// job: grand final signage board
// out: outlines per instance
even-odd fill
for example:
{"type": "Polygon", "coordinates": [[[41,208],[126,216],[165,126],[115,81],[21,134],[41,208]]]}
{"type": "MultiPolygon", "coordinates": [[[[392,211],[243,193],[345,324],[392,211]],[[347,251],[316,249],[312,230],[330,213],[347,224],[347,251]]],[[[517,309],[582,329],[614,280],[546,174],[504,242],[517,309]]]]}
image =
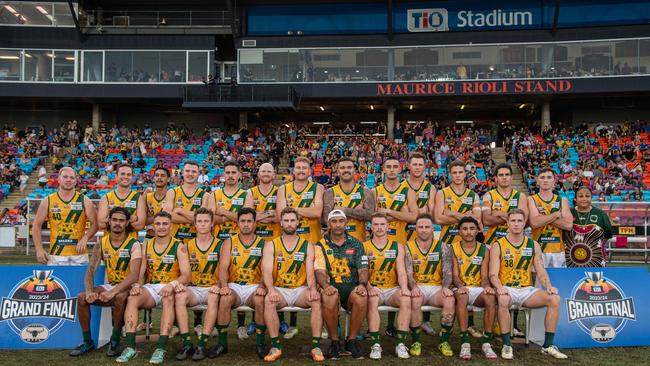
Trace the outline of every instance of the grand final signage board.
{"type": "Polygon", "coordinates": [[[650,307],[650,275],[645,267],[619,267],[617,268],[575,268],[547,269],[554,286],[558,288],[561,296],[561,313],[555,337],[555,343],[561,348],[583,348],[633,346],[650,346],[650,307]]]}
{"type": "MultiPolygon", "coordinates": [[[[84,290],[83,281],[86,266],[0,266],[0,299],[0,349],[71,349],[83,341],[77,314],[77,294],[84,290]]],[[[97,341],[99,329],[101,309],[94,306],[91,309],[91,331],[97,341]]],[[[104,283],[104,270],[102,265],[97,272],[95,284],[104,283]]]]}

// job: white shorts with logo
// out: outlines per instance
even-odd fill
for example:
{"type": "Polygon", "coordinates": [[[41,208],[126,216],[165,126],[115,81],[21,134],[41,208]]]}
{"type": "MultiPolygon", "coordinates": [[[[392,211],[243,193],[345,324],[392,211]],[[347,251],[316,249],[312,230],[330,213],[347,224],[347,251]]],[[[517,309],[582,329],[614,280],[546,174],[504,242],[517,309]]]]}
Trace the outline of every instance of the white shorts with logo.
{"type": "Polygon", "coordinates": [[[475,302],[478,297],[484,292],[484,288],[479,286],[465,286],[468,290],[468,305],[474,305],[475,302]]]}
{"type": "Polygon", "coordinates": [[[254,293],[259,286],[256,284],[242,285],[235,283],[228,283],[228,286],[233,292],[239,296],[240,300],[240,305],[246,305],[250,298],[254,293]]]}
{"type": "Polygon", "coordinates": [[[380,301],[379,304],[380,305],[386,304],[391,297],[397,292],[400,290],[400,287],[394,287],[392,288],[376,288],[380,291],[379,298],[380,301]]]}
{"type": "Polygon", "coordinates": [[[275,287],[278,292],[282,295],[287,303],[287,307],[293,307],[298,299],[302,293],[308,289],[307,285],[295,288],[289,288],[275,287]]]}
{"type": "Polygon", "coordinates": [[[524,302],[537,291],[541,289],[531,286],[527,287],[517,288],[505,286],[511,299],[513,305],[517,307],[522,307],[524,302]]]}
{"type": "Polygon", "coordinates": [[[161,296],[159,293],[161,289],[167,285],[168,284],[145,284],[141,287],[143,288],[148,292],[154,301],[156,307],[160,305],[161,301],[161,296]]]}
{"type": "Polygon", "coordinates": [[[562,253],[542,253],[542,257],[545,268],[567,268],[565,255],[562,251],[562,253]]]}
{"type": "Polygon", "coordinates": [[[88,254],[81,254],[83,255],[65,256],[49,255],[49,259],[47,265],[52,266],[52,265],[63,266],[87,265],[89,261],[88,254]]]}
{"type": "Polygon", "coordinates": [[[185,288],[190,292],[191,292],[193,296],[196,301],[196,305],[207,305],[208,301],[208,296],[210,288],[210,287],[193,286],[189,286],[185,288]]]}
{"type": "Polygon", "coordinates": [[[421,293],[422,291],[423,300],[423,304],[426,305],[430,302],[430,300],[436,293],[440,291],[442,287],[438,285],[434,285],[432,286],[419,286],[421,293]]]}

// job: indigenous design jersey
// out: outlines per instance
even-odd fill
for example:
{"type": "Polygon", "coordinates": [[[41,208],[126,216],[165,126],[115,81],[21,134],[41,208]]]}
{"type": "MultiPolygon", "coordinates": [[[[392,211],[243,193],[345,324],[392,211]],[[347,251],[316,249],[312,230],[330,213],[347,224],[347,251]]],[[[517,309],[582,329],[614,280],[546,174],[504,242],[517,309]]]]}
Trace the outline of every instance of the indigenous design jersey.
{"type": "Polygon", "coordinates": [[[531,269],[535,256],[534,241],[526,236],[521,244],[515,245],[509,241],[506,236],[496,241],[500,247],[499,258],[500,256],[500,266],[499,277],[500,281],[504,286],[515,287],[527,287],[532,286],[531,269]]]}
{"type": "MultiPolygon", "coordinates": [[[[349,192],[345,192],[339,184],[332,187],[332,191],[334,200],[334,207],[355,208],[363,204],[364,196],[364,187],[359,184],[355,184],[354,188],[349,192]]],[[[347,223],[346,232],[361,242],[365,241],[366,235],[366,222],[352,218],[348,218],[347,223]]]]}
{"type": "MultiPolygon", "coordinates": [[[[463,193],[459,195],[453,190],[451,186],[449,186],[442,189],[444,202],[444,208],[453,212],[457,212],[463,214],[472,210],[472,207],[477,200],[477,194],[468,188],[465,189],[463,193]]],[[[441,225],[442,227],[440,236],[440,240],[447,244],[451,244],[454,242],[462,240],[458,234],[458,227],[456,223],[451,225],[441,225]]]]}
{"type": "Polygon", "coordinates": [[[256,236],[251,244],[247,246],[240,239],[239,234],[235,234],[231,238],[229,277],[229,282],[242,285],[259,284],[261,281],[261,260],[265,241],[262,237],[256,236]]]}
{"type": "Polygon", "coordinates": [[[147,206],[148,217],[152,217],[159,212],[162,211],[162,205],[165,198],[164,195],[161,200],[158,200],[155,196],[155,192],[148,192],[145,197],[147,206]]]}
{"type": "MultiPolygon", "coordinates": [[[[300,192],[295,191],[294,182],[285,184],[285,191],[286,207],[299,208],[307,208],[311,206],[316,195],[318,184],[314,182],[309,182],[304,189],[300,192]]],[[[320,218],[309,218],[301,217],[297,231],[298,235],[303,239],[307,240],[311,243],[315,243],[322,239],[320,218]]]]}
{"type": "MultiPolygon", "coordinates": [[[[402,181],[395,191],[390,191],[382,184],[375,187],[375,195],[377,203],[377,207],[389,209],[395,211],[400,211],[404,205],[408,205],[407,201],[408,197],[409,186],[406,181],[402,181]]],[[[406,243],[406,222],[395,220],[388,223],[388,241],[394,240],[400,243],[406,243]]]]}
{"type": "MultiPolygon", "coordinates": [[[[564,244],[562,236],[562,230],[550,224],[540,228],[533,229],[532,234],[532,238],[540,244],[543,253],[564,253],[564,244]]],[[[536,207],[540,214],[548,215],[561,210],[562,198],[556,194],[554,194],[550,201],[546,201],[541,198],[538,193],[532,196],[536,207]]]]}
{"type": "MultiPolygon", "coordinates": [[[[243,206],[248,192],[240,187],[239,187],[233,195],[229,196],[226,193],[224,188],[217,190],[214,195],[215,203],[216,207],[221,207],[226,210],[232,212],[238,212],[243,206]]],[[[237,221],[226,220],[223,224],[216,224],[215,226],[214,235],[221,240],[225,240],[238,232],[237,221]]]]}
{"type": "MultiPolygon", "coordinates": [[[[508,212],[519,207],[521,193],[513,188],[508,198],[502,196],[496,188],[494,188],[486,193],[484,200],[487,199],[491,204],[491,210],[494,212],[508,212]]],[[[499,225],[497,226],[491,226],[487,228],[487,238],[485,242],[486,245],[492,245],[497,240],[507,235],[508,230],[507,225],[499,225]]]]}
{"type": "Polygon", "coordinates": [[[326,270],[330,278],[330,284],[343,284],[358,285],[358,270],[368,268],[368,263],[363,244],[359,240],[348,234],[344,244],[340,246],[333,243],[328,234],[315,245],[315,270],[326,270]]]}
{"type": "Polygon", "coordinates": [[[481,275],[481,267],[485,258],[485,254],[487,250],[486,245],[477,241],[474,251],[470,253],[466,253],[462,246],[462,242],[457,242],[452,245],[455,260],[457,261],[459,272],[459,278],[468,286],[480,286],[482,278],[481,275]]]}
{"type": "Polygon", "coordinates": [[[307,277],[306,264],[309,244],[307,240],[299,238],[295,248],[291,251],[286,248],[282,240],[282,235],[272,241],[274,250],[274,265],[273,270],[274,286],[285,288],[296,288],[306,285],[307,277]]]}
{"type": "Polygon", "coordinates": [[[147,240],[146,245],[146,252],[145,250],[147,264],[146,266],[145,283],[156,284],[161,283],[165,284],[176,280],[180,275],[180,268],[178,262],[177,254],[180,245],[183,245],[182,241],[172,238],[171,239],[167,247],[159,254],[156,250],[154,244],[155,239],[153,238],[147,240]]]}
{"type": "MultiPolygon", "coordinates": [[[[417,205],[419,209],[426,207],[434,196],[433,192],[434,190],[433,186],[428,180],[424,180],[418,189],[413,188],[407,180],[404,180],[415,193],[417,205]]],[[[406,225],[407,235],[407,241],[415,240],[415,230],[416,228],[415,223],[409,223],[406,225]]]]}
{"type": "Polygon", "coordinates": [[[399,246],[398,242],[389,239],[389,240],[385,247],[381,249],[376,247],[372,240],[364,242],[364,248],[368,258],[369,272],[370,276],[369,281],[372,285],[381,288],[393,288],[398,286],[398,281],[396,265],[395,265],[399,250],[399,246]]]}
{"type": "Polygon", "coordinates": [[[414,279],[420,286],[438,286],[442,284],[442,249],[444,244],[438,240],[432,239],[432,242],[427,251],[423,252],[415,240],[407,242],[407,248],[411,254],[413,266],[413,273],[414,279]]]}
{"type": "Polygon", "coordinates": [[[191,272],[191,286],[210,287],[218,284],[218,275],[217,270],[222,242],[214,237],[206,250],[201,250],[197,242],[197,238],[193,238],[187,241],[187,249],[191,272]]]}
{"type": "MultiPolygon", "coordinates": [[[[181,186],[173,188],[174,195],[173,204],[173,208],[179,208],[187,210],[194,211],[202,206],[202,199],[205,192],[202,188],[197,188],[193,195],[189,196],[186,195],[181,186]]],[[[187,240],[196,237],[196,230],[193,224],[172,224],[171,235],[178,240],[187,240]]]]}
{"type": "Polygon", "coordinates": [[[105,265],[109,285],[116,285],[124,281],[129,272],[129,266],[131,258],[131,252],[134,246],[140,245],[136,239],[127,236],[117,247],[113,246],[110,239],[110,234],[106,235],[103,235],[100,241],[101,258],[105,265]]]}
{"type": "Polygon", "coordinates": [[[84,209],[84,202],[85,196],[77,191],[69,201],[64,201],[57,192],[48,196],[48,222],[50,229],[50,245],[49,254],[60,256],[72,256],[77,255],[76,246],[79,240],[85,235],[87,219],[84,209]]]}
{"type": "MultiPolygon", "coordinates": [[[[254,205],[254,209],[258,212],[267,211],[276,209],[277,197],[277,192],[278,188],[273,185],[270,191],[267,195],[262,194],[258,185],[250,189],[250,194],[252,194],[254,205]]],[[[270,240],[280,235],[281,235],[280,225],[276,223],[263,223],[257,222],[256,230],[256,234],[266,240],[270,240]]]]}

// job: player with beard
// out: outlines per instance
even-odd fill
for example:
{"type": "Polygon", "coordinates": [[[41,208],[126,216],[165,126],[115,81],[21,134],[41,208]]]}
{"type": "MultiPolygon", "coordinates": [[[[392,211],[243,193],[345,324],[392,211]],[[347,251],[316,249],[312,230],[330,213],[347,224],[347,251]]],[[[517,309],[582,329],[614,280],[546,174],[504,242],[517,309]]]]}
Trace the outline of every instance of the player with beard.
{"type": "Polygon", "coordinates": [[[389,224],[388,231],[388,240],[393,240],[403,245],[407,240],[406,224],[415,220],[418,212],[417,203],[415,192],[411,189],[406,181],[400,181],[401,166],[398,160],[394,158],[389,158],[384,163],[382,169],[384,177],[383,183],[374,188],[374,194],[376,202],[375,212],[383,213],[387,216],[389,224]]]}
{"type": "Polygon", "coordinates": [[[159,167],[155,169],[153,179],[155,189],[152,191],[147,193],[145,199],[147,207],[147,212],[146,225],[148,225],[147,234],[147,238],[151,238],[154,236],[153,229],[150,227],[153,222],[154,215],[163,209],[163,204],[167,194],[170,176],[169,170],[163,167],[159,167]]]}
{"type": "Polygon", "coordinates": [[[137,240],[138,238],[138,231],[144,228],[147,217],[147,206],[145,201],[145,197],[136,191],[131,189],[134,174],[132,165],[126,164],[121,164],[117,170],[117,188],[109,192],[100,199],[98,206],[98,226],[100,230],[106,229],[108,221],[108,215],[110,210],[114,207],[123,207],[127,209],[131,215],[131,222],[134,230],[130,235],[137,240]]]}
{"type": "Polygon", "coordinates": [[[225,240],[229,238],[237,232],[237,212],[243,207],[249,192],[243,189],[240,184],[241,174],[240,166],[234,161],[229,161],[224,164],[224,170],[225,184],[223,188],[216,190],[211,196],[213,198],[208,200],[210,209],[215,213],[215,236],[221,240],[225,240]]]}

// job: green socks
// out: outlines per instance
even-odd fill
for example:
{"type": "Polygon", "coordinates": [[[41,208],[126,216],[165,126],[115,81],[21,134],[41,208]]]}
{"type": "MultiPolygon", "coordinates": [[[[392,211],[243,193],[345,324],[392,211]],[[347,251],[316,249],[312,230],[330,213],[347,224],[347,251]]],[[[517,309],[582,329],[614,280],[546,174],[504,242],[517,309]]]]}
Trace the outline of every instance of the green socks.
{"type": "Polygon", "coordinates": [[[272,337],[271,340],[272,347],[279,349],[281,349],[281,347],[279,337],[272,337]]]}
{"type": "Polygon", "coordinates": [[[393,311],[387,313],[387,326],[389,327],[393,327],[395,326],[396,312],[391,312],[393,311]]]}
{"type": "Polygon", "coordinates": [[[545,332],[545,338],[543,346],[543,348],[547,348],[553,345],[554,341],[554,333],[552,332],[545,332]]]}
{"type": "MultiPolygon", "coordinates": [[[[110,339],[110,341],[119,342],[121,337],[122,332],[122,328],[121,327],[119,328],[113,328],[112,333],[110,339]]],[[[84,339],[85,341],[85,338],[84,339]]]]}
{"type": "Polygon", "coordinates": [[[136,348],[136,340],[135,342],[136,337],[136,333],[134,332],[127,332],[126,335],[126,345],[134,349],[136,348]]]}
{"type": "Polygon", "coordinates": [[[470,342],[469,335],[468,331],[462,331],[460,334],[461,339],[461,343],[468,343],[470,342]]]}
{"type": "Polygon", "coordinates": [[[449,341],[449,337],[452,331],[452,325],[442,325],[441,323],[442,331],[442,332],[440,340],[442,342],[447,342],[449,341]]]}
{"type": "Polygon", "coordinates": [[[166,348],[169,337],[167,336],[163,336],[161,335],[158,340],[158,343],[157,348],[160,349],[165,350],[166,348]]]}
{"type": "Polygon", "coordinates": [[[219,343],[221,345],[226,348],[228,347],[227,341],[228,339],[228,326],[217,325],[216,327],[218,331],[219,343]]]}
{"type": "Polygon", "coordinates": [[[397,335],[398,343],[405,343],[406,339],[408,336],[408,331],[397,330],[397,335]]]}
{"type": "Polygon", "coordinates": [[[257,325],[256,330],[256,335],[255,339],[256,345],[264,345],[265,338],[266,326],[264,325],[257,325]]]}
{"type": "Polygon", "coordinates": [[[506,332],[508,333],[504,333],[500,336],[502,337],[503,344],[507,346],[511,346],[510,332],[506,332]]]}
{"type": "Polygon", "coordinates": [[[312,337],[312,339],[311,343],[312,349],[319,348],[320,348],[321,337],[312,337]]]}
{"type": "Polygon", "coordinates": [[[483,343],[489,343],[491,342],[493,337],[493,333],[491,332],[484,332],[483,341],[483,343]]]}
{"type": "Polygon", "coordinates": [[[182,344],[184,348],[188,347],[192,347],[192,345],[191,336],[189,332],[188,333],[184,333],[180,334],[180,337],[182,341],[182,344]]]}
{"type": "Polygon", "coordinates": [[[92,341],[91,332],[89,331],[84,331],[82,332],[83,340],[86,343],[91,343],[92,341]]]}
{"type": "Polygon", "coordinates": [[[200,334],[198,337],[198,341],[197,343],[198,347],[206,348],[205,347],[209,338],[209,335],[205,334],[200,334]]]}
{"type": "Polygon", "coordinates": [[[415,342],[421,342],[421,327],[419,326],[415,327],[410,327],[412,337],[412,341],[415,342]]]}
{"type": "Polygon", "coordinates": [[[380,341],[380,339],[379,332],[370,332],[370,336],[373,343],[379,343],[380,341]]]}

